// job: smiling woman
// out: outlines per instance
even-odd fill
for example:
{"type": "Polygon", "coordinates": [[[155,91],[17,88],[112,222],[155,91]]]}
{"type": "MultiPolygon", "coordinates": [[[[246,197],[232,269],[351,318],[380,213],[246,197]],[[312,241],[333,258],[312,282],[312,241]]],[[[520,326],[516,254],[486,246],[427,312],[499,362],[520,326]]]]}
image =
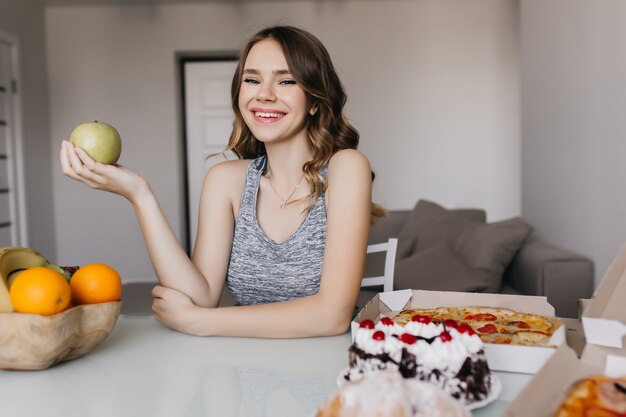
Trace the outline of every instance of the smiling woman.
{"type": "Polygon", "coordinates": [[[235,122],[226,151],[233,151],[240,159],[216,164],[207,172],[201,192],[197,236],[192,257],[188,258],[176,239],[147,181],[125,167],[101,164],[92,160],[85,152],[64,140],[61,152],[61,164],[65,174],[94,188],[116,193],[128,199],[135,210],[153,264],[161,285],[153,289],[153,313],[163,325],[179,331],[199,335],[278,337],[296,337],[338,334],[347,330],[358,296],[364,265],[370,221],[378,212],[371,202],[371,172],[367,158],[357,150],[359,135],[343,115],[346,96],[327,51],[318,39],[306,31],[288,26],[266,28],[253,36],[243,49],[232,83],[231,93],[235,122]],[[217,308],[225,284],[238,306],[217,308]]]}
{"type": "Polygon", "coordinates": [[[269,142],[276,142],[299,135],[306,135],[305,126],[307,113],[313,115],[316,110],[314,106],[308,102],[305,91],[295,80],[290,71],[281,47],[276,41],[268,39],[259,42],[250,51],[246,59],[243,76],[238,98],[239,110],[246,124],[257,140],[265,144],[269,142]]]}

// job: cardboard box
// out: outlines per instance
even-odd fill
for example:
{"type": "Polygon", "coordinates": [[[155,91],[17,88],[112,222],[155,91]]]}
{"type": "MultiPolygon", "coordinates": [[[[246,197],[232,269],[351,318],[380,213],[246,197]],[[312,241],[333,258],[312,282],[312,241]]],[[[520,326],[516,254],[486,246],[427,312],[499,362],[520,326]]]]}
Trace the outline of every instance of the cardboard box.
{"type": "MultiPolygon", "coordinates": [[[[362,320],[369,319],[376,321],[383,316],[393,316],[395,312],[405,309],[421,308],[475,306],[509,308],[518,311],[554,317],[556,311],[547,301],[546,297],[494,294],[415,290],[402,290],[377,294],[359,313],[352,323],[351,327],[353,339],[362,320]]],[[[491,370],[525,373],[537,373],[556,350],[554,347],[537,347],[485,344],[485,351],[491,370]]],[[[557,346],[565,343],[565,329],[562,325],[552,337],[550,343],[557,346]]]]}
{"type": "Polygon", "coordinates": [[[580,360],[572,349],[563,343],[545,365],[532,379],[513,401],[508,406],[503,413],[503,417],[553,417],[561,404],[577,381],[590,376],[601,374],[613,377],[626,375],[626,350],[591,345],[587,345],[580,360]]]}
{"type": "Polygon", "coordinates": [[[587,343],[596,345],[621,349],[624,345],[622,340],[626,332],[626,309],[624,305],[626,298],[626,244],[614,260],[584,311],[582,317],[582,321],[587,343]]]}
{"type": "Polygon", "coordinates": [[[555,353],[545,365],[509,405],[503,415],[507,417],[536,416],[553,416],[576,382],[587,377],[600,374],[615,377],[626,375],[626,314],[626,310],[623,306],[626,295],[626,246],[624,246],[612,263],[591,300],[580,300],[582,320],[586,341],[581,357],[578,359],[575,352],[565,344],[560,346],[555,353]]]}
{"type": "Polygon", "coordinates": [[[586,342],[580,318],[576,319],[572,318],[560,318],[560,320],[563,324],[565,328],[566,334],[566,341],[567,345],[575,351],[578,357],[582,355],[586,342]]]}

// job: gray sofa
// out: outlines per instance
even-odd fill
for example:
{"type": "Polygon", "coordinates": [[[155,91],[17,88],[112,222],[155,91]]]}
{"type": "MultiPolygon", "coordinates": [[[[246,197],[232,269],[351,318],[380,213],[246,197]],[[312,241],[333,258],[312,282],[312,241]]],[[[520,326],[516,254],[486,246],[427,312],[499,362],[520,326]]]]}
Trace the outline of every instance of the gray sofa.
{"type": "MultiPolygon", "coordinates": [[[[578,299],[591,297],[593,290],[594,272],[592,260],[568,250],[551,245],[535,238],[531,234],[516,253],[504,271],[499,293],[546,296],[549,303],[555,307],[557,316],[564,317],[578,317],[578,299]]],[[[392,237],[402,236],[403,231],[412,210],[389,211],[387,215],[372,226],[369,237],[370,244],[383,242],[392,237]]],[[[372,276],[381,274],[384,258],[368,255],[365,276],[372,276]]],[[[378,292],[376,288],[368,289],[362,288],[358,308],[360,308],[378,292]]],[[[394,282],[403,281],[397,274],[407,273],[397,268],[394,282]]]]}

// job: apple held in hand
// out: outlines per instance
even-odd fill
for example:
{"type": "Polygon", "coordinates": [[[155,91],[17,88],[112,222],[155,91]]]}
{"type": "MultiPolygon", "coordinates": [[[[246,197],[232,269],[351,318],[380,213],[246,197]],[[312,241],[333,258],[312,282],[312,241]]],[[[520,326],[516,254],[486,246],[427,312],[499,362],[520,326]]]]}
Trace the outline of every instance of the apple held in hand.
{"type": "Polygon", "coordinates": [[[101,122],[96,121],[81,124],[75,127],[70,135],[70,141],[73,145],[81,148],[92,158],[96,161],[105,164],[115,164],[119,158],[121,151],[121,139],[119,134],[113,126],[101,122]]]}

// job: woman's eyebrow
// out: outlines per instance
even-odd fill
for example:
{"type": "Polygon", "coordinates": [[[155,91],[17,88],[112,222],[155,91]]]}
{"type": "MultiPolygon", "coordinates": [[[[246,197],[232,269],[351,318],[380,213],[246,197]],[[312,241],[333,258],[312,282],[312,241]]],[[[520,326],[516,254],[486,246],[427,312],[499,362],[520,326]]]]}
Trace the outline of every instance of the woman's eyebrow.
{"type": "MultiPolygon", "coordinates": [[[[291,74],[291,71],[287,69],[281,69],[277,70],[272,70],[273,74],[278,75],[286,75],[291,74]]],[[[260,74],[261,70],[251,68],[247,68],[243,70],[243,73],[256,74],[260,74]]]]}

